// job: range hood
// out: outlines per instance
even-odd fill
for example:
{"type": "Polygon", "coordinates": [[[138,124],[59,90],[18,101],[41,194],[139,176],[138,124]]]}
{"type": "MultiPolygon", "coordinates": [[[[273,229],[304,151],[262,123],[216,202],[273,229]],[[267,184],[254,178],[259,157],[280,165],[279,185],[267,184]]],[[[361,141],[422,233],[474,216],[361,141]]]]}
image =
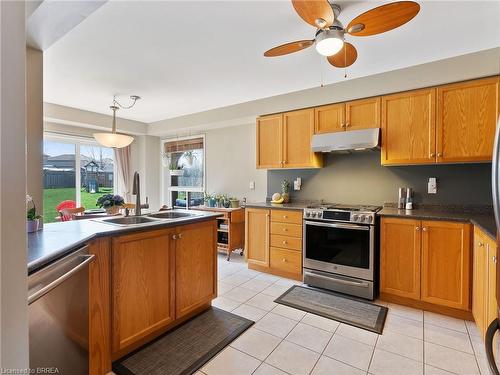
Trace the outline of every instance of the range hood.
{"type": "Polygon", "coordinates": [[[333,133],[313,135],[312,142],[312,150],[315,152],[328,152],[341,151],[358,150],[373,149],[379,147],[379,140],[380,128],[373,128],[371,129],[367,129],[348,131],[342,131],[333,133]]]}

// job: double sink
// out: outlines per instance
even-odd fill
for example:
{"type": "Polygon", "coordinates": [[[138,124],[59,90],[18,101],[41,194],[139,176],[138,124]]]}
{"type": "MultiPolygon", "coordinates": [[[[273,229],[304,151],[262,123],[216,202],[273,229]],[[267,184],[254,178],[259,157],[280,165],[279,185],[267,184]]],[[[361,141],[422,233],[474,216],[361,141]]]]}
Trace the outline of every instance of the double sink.
{"type": "Polygon", "coordinates": [[[184,211],[177,211],[172,211],[158,212],[156,213],[148,214],[144,216],[128,216],[98,220],[102,222],[115,225],[124,226],[128,226],[157,223],[166,220],[180,220],[189,218],[202,216],[203,215],[184,211]]]}

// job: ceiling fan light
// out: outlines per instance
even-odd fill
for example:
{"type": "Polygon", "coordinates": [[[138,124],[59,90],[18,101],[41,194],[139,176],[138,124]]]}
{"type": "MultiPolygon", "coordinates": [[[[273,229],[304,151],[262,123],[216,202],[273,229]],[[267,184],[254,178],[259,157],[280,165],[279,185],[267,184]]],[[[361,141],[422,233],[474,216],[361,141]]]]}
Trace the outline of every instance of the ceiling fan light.
{"type": "Polygon", "coordinates": [[[343,38],[343,34],[341,31],[332,29],[321,32],[316,38],[316,42],[315,46],[318,53],[324,56],[330,56],[334,55],[339,52],[342,48],[344,44],[343,38]]]}
{"type": "Polygon", "coordinates": [[[123,134],[117,133],[110,133],[107,132],[103,133],[94,133],[93,136],[97,142],[106,147],[115,148],[121,148],[125,147],[129,145],[134,141],[134,137],[123,134]]]}

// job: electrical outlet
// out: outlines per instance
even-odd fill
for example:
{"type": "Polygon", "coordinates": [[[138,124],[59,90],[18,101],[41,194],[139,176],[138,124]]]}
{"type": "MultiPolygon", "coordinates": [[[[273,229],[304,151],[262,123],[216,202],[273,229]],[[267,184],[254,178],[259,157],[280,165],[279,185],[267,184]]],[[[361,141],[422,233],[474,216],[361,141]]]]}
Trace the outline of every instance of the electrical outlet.
{"type": "Polygon", "coordinates": [[[428,185],[428,194],[437,194],[437,182],[436,178],[429,178],[428,185]]]}
{"type": "Polygon", "coordinates": [[[255,183],[254,181],[250,181],[249,185],[249,189],[252,190],[256,189],[255,188],[255,183]]]}

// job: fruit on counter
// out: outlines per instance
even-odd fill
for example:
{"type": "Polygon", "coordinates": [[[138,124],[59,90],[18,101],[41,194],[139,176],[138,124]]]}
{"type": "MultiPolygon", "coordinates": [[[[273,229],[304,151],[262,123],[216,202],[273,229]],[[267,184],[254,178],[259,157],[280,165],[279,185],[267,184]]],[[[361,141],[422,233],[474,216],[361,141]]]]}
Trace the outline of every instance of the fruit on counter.
{"type": "Polygon", "coordinates": [[[284,201],[284,197],[279,193],[274,193],[272,196],[272,198],[271,203],[276,204],[282,204],[284,201]]]}

